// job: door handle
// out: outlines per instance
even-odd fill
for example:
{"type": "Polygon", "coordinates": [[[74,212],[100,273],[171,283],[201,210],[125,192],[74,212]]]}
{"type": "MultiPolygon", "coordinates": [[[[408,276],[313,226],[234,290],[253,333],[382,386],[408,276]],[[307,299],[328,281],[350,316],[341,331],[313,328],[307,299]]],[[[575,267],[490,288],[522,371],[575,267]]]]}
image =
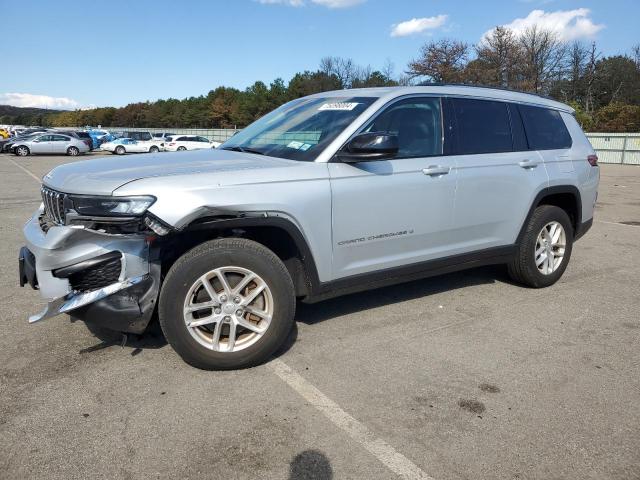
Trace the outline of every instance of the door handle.
{"type": "Polygon", "coordinates": [[[518,161],[518,165],[523,168],[527,169],[529,168],[533,168],[537,167],[540,162],[539,161],[531,160],[524,160],[519,162],[518,161]]]}
{"type": "Polygon", "coordinates": [[[426,168],[422,169],[423,174],[431,176],[439,176],[448,174],[450,171],[450,167],[446,166],[433,165],[426,168]]]}

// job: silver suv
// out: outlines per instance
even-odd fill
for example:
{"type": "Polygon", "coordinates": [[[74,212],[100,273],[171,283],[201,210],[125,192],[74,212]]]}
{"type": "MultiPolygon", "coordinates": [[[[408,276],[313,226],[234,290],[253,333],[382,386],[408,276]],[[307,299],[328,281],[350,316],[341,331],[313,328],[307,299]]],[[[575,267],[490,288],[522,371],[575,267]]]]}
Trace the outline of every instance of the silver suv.
{"type": "Polygon", "coordinates": [[[567,267],[574,242],[591,227],[599,180],[597,157],[574,117],[570,106],[529,94],[485,88],[457,86],[424,86],[327,92],[291,101],[241,131],[218,149],[127,158],[101,158],[59,166],[43,177],[42,205],[23,229],[28,243],[20,252],[20,282],[37,288],[50,302],[43,312],[30,318],[32,323],[61,313],[119,331],[142,333],[156,314],[167,340],[186,362],[203,369],[231,369],[263,363],[287,337],[294,320],[296,299],[311,302],[337,295],[486,264],[507,264],[511,277],[526,286],[538,288],[555,284],[567,267]]]}

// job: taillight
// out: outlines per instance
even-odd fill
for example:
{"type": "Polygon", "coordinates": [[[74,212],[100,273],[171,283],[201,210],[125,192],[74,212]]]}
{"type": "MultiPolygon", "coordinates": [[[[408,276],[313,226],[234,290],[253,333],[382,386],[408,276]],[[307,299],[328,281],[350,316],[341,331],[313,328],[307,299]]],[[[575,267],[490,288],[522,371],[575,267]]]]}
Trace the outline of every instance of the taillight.
{"type": "Polygon", "coordinates": [[[594,154],[592,155],[588,155],[587,159],[590,165],[593,166],[598,166],[598,156],[594,154]]]}

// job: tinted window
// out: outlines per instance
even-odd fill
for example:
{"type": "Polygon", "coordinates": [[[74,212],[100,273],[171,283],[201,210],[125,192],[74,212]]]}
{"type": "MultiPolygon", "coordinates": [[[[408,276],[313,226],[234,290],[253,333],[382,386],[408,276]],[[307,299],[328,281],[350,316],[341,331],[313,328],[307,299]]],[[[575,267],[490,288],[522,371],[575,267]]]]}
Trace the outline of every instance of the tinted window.
{"type": "Polygon", "coordinates": [[[78,137],[81,138],[87,138],[87,139],[91,138],[89,134],[86,132],[77,132],[78,137]]]}
{"type": "Polygon", "coordinates": [[[512,140],[510,122],[507,103],[483,100],[453,98],[452,103],[458,132],[456,154],[470,154],[493,153],[512,151],[512,140]]]}
{"type": "Polygon", "coordinates": [[[210,142],[209,141],[209,140],[203,137],[197,137],[198,141],[206,143],[210,142]]]}
{"type": "Polygon", "coordinates": [[[33,140],[35,140],[39,142],[42,142],[51,141],[53,136],[51,135],[46,135],[38,137],[37,138],[33,140]]]}
{"type": "Polygon", "coordinates": [[[530,149],[538,150],[571,148],[572,140],[558,111],[545,108],[519,105],[530,149]]]}
{"type": "Polygon", "coordinates": [[[421,157],[442,154],[441,103],[439,98],[431,97],[427,98],[413,98],[400,101],[393,104],[376,117],[365,130],[369,132],[385,132],[394,134],[398,136],[399,150],[396,158],[421,157]]]}
{"type": "Polygon", "coordinates": [[[66,142],[70,141],[70,138],[62,135],[52,135],[52,141],[62,141],[66,142]]]}
{"type": "Polygon", "coordinates": [[[180,137],[175,140],[177,141],[187,141],[190,139],[187,137],[180,137]]]}

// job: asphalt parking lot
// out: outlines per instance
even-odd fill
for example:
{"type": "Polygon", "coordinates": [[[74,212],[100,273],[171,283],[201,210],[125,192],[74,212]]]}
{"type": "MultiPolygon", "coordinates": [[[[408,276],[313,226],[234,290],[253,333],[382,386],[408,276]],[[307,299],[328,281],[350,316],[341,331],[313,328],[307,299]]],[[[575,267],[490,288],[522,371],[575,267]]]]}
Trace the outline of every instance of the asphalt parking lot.
{"type": "Polygon", "coordinates": [[[120,346],[120,338],[96,337],[81,324],[60,316],[29,327],[26,318],[44,305],[36,291],[17,286],[17,254],[22,242],[21,227],[40,202],[38,178],[69,157],[19,157],[0,155],[0,297],[3,307],[0,347],[0,473],[1,478],[108,478],[341,479],[345,478],[520,479],[640,479],[640,167],[603,165],[597,217],[592,229],[575,247],[569,267],[558,285],[536,291],[510,284],[502,267],[477,269],[298,307],[296,330],[279,356],[267,365],[237,372],[202,372],[183,363],[156,331],[120,346]]]}

